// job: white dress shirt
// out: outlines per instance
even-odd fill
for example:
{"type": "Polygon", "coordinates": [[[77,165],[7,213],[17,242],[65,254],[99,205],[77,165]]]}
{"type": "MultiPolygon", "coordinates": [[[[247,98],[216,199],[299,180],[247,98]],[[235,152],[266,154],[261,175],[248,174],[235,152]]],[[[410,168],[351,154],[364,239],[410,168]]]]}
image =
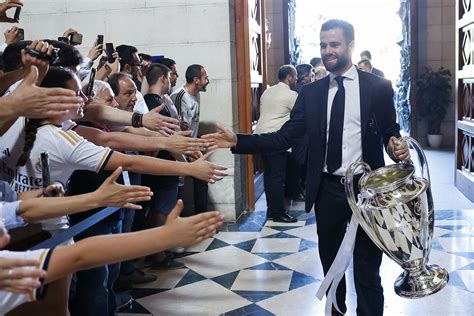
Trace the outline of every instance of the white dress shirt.
{"type": "MultiPolygon", "coordinates": [[[[341,176],[345,176],[346,169],[354,162],[362,161],[361,119],[360,108],[360,95],[359,76],[355,66],[353,65],[347,72],[342,75],[346,78],[343,81],[345,92],[344,126],[343,130],[342,149],[342,160],[341,167],[336,170],[333,174],[341,176]]],[[[326,143],[328,140],[332,104],[338,89],[338,83],[333,79],[337,76],[330,72],[330,80],[328,96],[327,111],[327,120],[326,143]]],[[[326,163],[323,172],[328,172],[326,163]]],[[[326,158],[327,156],[327,143],[326,145],[326,158]]]]}

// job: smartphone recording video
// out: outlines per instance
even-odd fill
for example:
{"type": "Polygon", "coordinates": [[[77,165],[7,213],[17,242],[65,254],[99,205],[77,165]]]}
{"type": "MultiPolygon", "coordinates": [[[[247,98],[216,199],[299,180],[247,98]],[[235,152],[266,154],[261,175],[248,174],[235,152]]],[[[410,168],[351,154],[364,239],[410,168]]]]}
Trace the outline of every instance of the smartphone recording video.
{"type": "Polygon", "coordinates": [[[19,21],[21,9],[21,7],[17,7],[14,14],[14,19],[17,21],[19,21]]]}
{"type": "Polygon", "coordinates": [[[103,45],[104,36],[102,35],[97,35],[97,42],[96,40],[97,45],[103,45]]]}
{"type": "Polygon", "coordinates": [[[69,41],[70,45],[78,45],[82,44],[83,35],[80,33],[71,33],[69,36],[69,41]]]}
{"type": "Polygon", "coordinates": [[[94,68],[92,68],[91,71],[88,84],[86,89],[85,93],[88,98],[93,97],[93,87],[95,79],[96,73],[96,69],[94,68]]]}
{"type": "Polygon", "coordinates": [[[115,57],[114,59],[113,54],[115,51],[113,44],[114,43],[106,43],[106,52],[109,64],[110,63],[114,63],[115,61],[115,57]]]}

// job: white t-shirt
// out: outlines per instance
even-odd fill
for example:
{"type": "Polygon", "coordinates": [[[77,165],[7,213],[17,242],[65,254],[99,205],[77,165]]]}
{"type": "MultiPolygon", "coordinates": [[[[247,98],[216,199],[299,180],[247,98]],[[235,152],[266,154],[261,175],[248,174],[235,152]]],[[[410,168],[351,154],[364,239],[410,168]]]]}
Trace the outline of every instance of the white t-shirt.
{"type": "MultiPolygon", "coordinates": [[[[6,291],[0,291],[0,315],[3,315],[12,310],[16,307],[22,304],[27,302],[31,302],[42,299],[46,293],[46,287],[42,287],[34,290],[27,294],[18,294],[6,291]]],[[[0,260],[3,258],[28,259],[32,259],[36,260],[40,263],[36,268],[47,271],[49,260],[53,250],[47,249],[39,249],[41,250],[18,252],[4,251],[0,251],[0,260]]]]}
{"type": "MultiPolygon", "coordinates": [[[[42,176],[40,155],[44,152],[49,152],[50,177],[52,182],[57,181],[66,184],[72,173],[76,170],[87,170],[99,172],[112,153],[110,148],[98,146],[84,139],[72,130],[64,131],[59,127],[49,124],[41,126],[37,129],[36,139],[28,160],[25,166],[16,167],[17,161],[22,152],[24,141],[24,130],[25,118],[19,118],[14,124],[3,136],[0,145],[0,179],[9,182],[14,191],[19,192],[42,188],[43,183],[42,176]]],[[[66,216],[42,221],[43,229],[50,230],[64,229],[68,227],[68,222],[66,216]]]]}
{"type": "Polygon", "coordinates": [[[198,93],[196,96],[191,95],[184,86],[181,89],[174,92],[170,96],[176,108],[181,119],[188,124],[192,133],[192,137],[197,137],[198,133],[199,122],[200,108],[200,98],[198,93]]]}

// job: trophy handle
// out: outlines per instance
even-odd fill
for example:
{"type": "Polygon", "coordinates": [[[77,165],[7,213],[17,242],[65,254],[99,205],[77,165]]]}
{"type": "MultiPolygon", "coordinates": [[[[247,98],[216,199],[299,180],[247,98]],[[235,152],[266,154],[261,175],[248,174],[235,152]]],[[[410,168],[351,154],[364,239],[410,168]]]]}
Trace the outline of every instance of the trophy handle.
{"type": "MultiPolygon", "coordinates": [[[[399,138],[399,141],[405,141],[407,144],[409,148],[413,148],[416,152],[418,157],[418,161],[421,175],[424,178],[429,182],[427,183],[431,183],[430,178],[428,164],[425,154],[423,150],[417,141],[410,137],[407,136],[399,138]]],[[[412,160],[410,159],[406,161],[402,161],[402,163],[408,163],[414,165],[412,160]]]]}
{"type": "Polygon", "coordinates": [[[353,181],[354,176],[357,169],[362,168],[363,170],[363,174],[367,173],[372,171],[370,166],[364,162],[357,162],[350,165],[346,171],[345,180],[345,189],[348,202],[350,206],[360,223],[365,223],[364,217],[357,201],[355,197],[353,181]]]}

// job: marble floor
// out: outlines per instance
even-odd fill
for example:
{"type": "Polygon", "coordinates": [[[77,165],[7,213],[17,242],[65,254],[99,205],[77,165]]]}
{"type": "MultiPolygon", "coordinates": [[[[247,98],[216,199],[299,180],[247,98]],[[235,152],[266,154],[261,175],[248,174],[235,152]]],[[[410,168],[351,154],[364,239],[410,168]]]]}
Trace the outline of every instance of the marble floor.
{"type": "MultiPolygon", "coordinates": [[[[291,204],[291,213],[299,218],[295,224],[283,224],[265,220],[266,201],[263,195],[256,204],[256,211],[249,216],[244,215],[235,223],[227,223],[215,237],[190,248],[178,259],[186,265],[184,269],[156,272],[157,281],[135,288],[131,293],[135,300],[132,309],[119,315],[297,315],[324,315],[324,302],[316,299],[315,294],[323,277],[317,249],[318,242],[314,214],[302,212],[303,203],[291,204]]],[[[381,270],[385,299],[385,315],[474,315],[474,205],[452,186],[452,175],[446,174],[447,166],[453,154],[448,152],[427,152],[432,177],[435,207],[435,228],[430,262],[439,264],[447,269],[450,274],[449,283],[443,290],[426,298],[410,300],[398,297],[393,290],[393,282],[403,270],[385,256],[381,270]]],[[[355,293],[350,268],[347,273],[348,287],[348,315],[355,315],[355,293]]]]}

